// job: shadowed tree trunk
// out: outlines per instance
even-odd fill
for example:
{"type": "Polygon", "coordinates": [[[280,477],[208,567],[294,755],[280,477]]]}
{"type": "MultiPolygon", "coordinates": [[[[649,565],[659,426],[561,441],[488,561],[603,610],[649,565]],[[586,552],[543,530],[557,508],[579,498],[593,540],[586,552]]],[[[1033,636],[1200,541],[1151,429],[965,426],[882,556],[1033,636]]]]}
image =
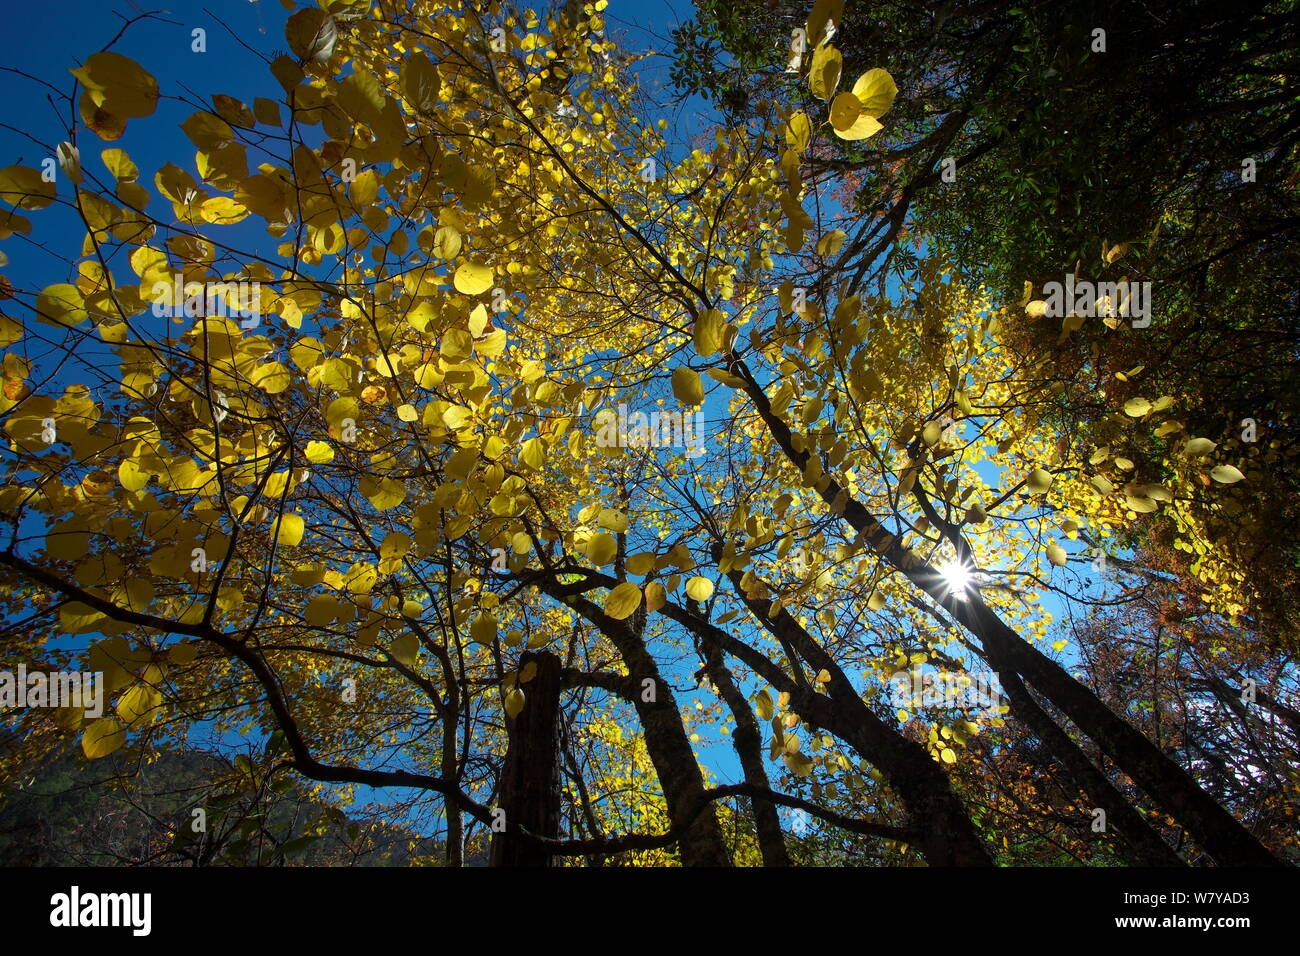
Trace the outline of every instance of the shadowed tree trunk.
{"type": "Polygon", "coordinates": [[[511,834],[516,826],[536,835],[554,838],[559,836],[560,793],[559,778],[559,722],[562,662],[554,653],[544,650],[524,653],[521,658],[521,672],[531,663],[536,665],[536,674],[521,686],[526,696],[525,706],[513,719],[507,718],[508,748],[500,783],[500,807],[505,813],[506,831],[494,834],[490,851],[490,866],[550,866],[553,858],[545,849],[511,834]]]}
{"type": "MultiPolygon", "coordinates": [[[[725,665],[721,648],[714,644],[701,642],[701,653],[705,660],[704,672],[713,683],[733,714],[736,724],[732,737],[733,746],[740,761],[746,782],[765,789],[772,788],[762,761],[762,744],[758,724],[748,703],[725,665]]],[[[751,801],[757,839],[764,866],[771,867],[789,866],[791,862],[786,848],[778,814],[774,803],[754,796],[751,801]]]]}

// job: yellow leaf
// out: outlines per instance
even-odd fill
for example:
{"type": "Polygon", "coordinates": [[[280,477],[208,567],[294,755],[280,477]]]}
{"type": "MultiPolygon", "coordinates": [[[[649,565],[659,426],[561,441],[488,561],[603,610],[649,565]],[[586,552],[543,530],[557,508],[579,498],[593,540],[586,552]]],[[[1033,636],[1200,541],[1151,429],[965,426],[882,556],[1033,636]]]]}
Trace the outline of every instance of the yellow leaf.
{"type": "Polygon", "coordinates": [[[285,34],[291,51],[302,61],[313,60],[323,61],[329,58],[337,39],[337,28],[333,19],[323,9],[307,8],[298,11],[289,17],[285,27],[285,34]]]}
{"type": "Polygon", "coordinates": [[[204,221],[215,224],[232,224],[240,221],[247,217],[249,213],[246,207],[230,198],[223,197],[214,197],[204,201],[200,208],[200,216],[204,221]]]}
{"type": "Polygon", "coordinates": [[[835,228],[820,238],[816,246],[816,250],[819,255],[830,256],[837,254],[842,247],[846,238],[846,232],[835,228]]]}
{"type": "Polygon", "coordinates": [[[831,124],[837,133],[850,130],[862,114],[862,104],[852,92],[842,92],[835,97],[831,104],[829,116],[831,124]]]}
{"type": "Polygon", "coordinates": [[[126,729],[115,718],[105,717],[93,721],[84,728],[82,738],[82,750],[89,759],[97,759],[111,754],[122,747],[126,739],[126,729]]]}
{"type": "Polygon", "coordinates": [[[663,582],[655,581],[648,584],[645,589],[645,599],[647,612],[653,612],[658,610],[664,606],[666,602],[666,594],[663,582]]]}
{"type": "Polygon", "coordinates": [[[766,721],[771,720],[774,715],[774,704],[770,694],[766,689],[762,689],[758,693],[755,700],[756,711],[760,719],[766,721]]]}
{"type": "Polygon", "coordinates": [[[365,477],[360,480],[359,487],[361,492],[371,503],[376,510],[387,510],[399,505],[405,500],[406,494],[405,485],[400,481],[386,477],[382,478],[365,477]]]}
{"type": "Polygon", "coordinates": [[[788,752],[783,755],[783,759],[788,768],[791,772],[800,777],[808,777],[814,765],[812,759],[805,755],[800,753],[790,753],[788,752]]]}
{"type": "Polygon", "coordinates": [[[292,382],[292,373],[286,366],[278,362],[272,362],[260,365],[254,370],[250,378],[253,385],[269,394],[278,394],[284,392],[292,382]]]}
{"type": "Polygon", "coordinates": [[[861,75],[855,83],[852,92],[860,102],[863,113],[877,119],[889,110],[897,94],[897,86],[891,75],[885,69],[875,68],[861,75]]]}
{"type": "Polygon", "coordinates": [[[630,582],[623,582],[611,590],[606,600],[604,607],[605,613],[616,620],[623,620],[629,617],[637,610],[641,603],[642,595],[641,589],[635,584],[630,582]]]}
{"type": "Polygon", "coordinates": [[[107,169],[117,182],[134,182],[138,177],[138,168],[125,151],[118,148],[109,148],[102,151],[101,156],[102,161],[107,169]]]}
{"type": "Polygon", "coordinates": [[[445,332],[439,344],[439,350],[445,360],[452,362],[461,362],[469,358],[472,352],[473,344],[472,337],[466,329],[452,328],[445,332]]]}
{"type": "Polygon", "coordinates": [[[323,627],[333,622],[338,615],[340,604],[336,598],[328,594],[321,594],[311,598],[304,612],[304,616],[308,624],[314,627],[323,627]]]}
{"type": "Polygon", "coordinates": [[[0,348],[6,347],[20,340],[24,334],[24,328],[21,321],[7,316],[0,315],[0,348]]]}
{"type": "Polygon", "coordinates": [[[146,722],[162,705],[162,695],[156,688],[144,683],[137,683],[122,695],[117,705],[116,712],[123,723],[129,726],[139,722],[146,722]]]}
{"type": "Polygon", "coordinates": [[[438,258],[449,260],[458,255],[462,246],[461,233],[453,226],[440,226],[436,231],[433,242],[433,252],[438,258]]]}
{"type": "Polygon", "coordinates": [[[151,472],[141,465],[139,459],[129,458],[121,462],[118,469],[118,475],[119,481],[124,489],[130,492],[138,492],[147,485],[151,476],[151,472]]]}
{"type": "Polygon", "coordinates": [[[611,563],[617,552],[617,542],[613,535],[602,531],[591,536],[586,546],[586,552],[588,557],[596,567],[602,567],[611,563]]]}
{"type": "Polygon", "coordinates": [[[675,396],[683,405],[696,406],[702,404],[705,396],[702,380],[695,371],[685,366],[680,366],[672,372],[672,388],[675,396]]]}
{"type": "Polygon", "coordinates": [[[468,261],[461,264],[456,270],[453,281],[456,291],[466,295],[477,295],[485,291],[493,285],[493,269],[489,266],[468,261]]]}
{"type": "Polygon", "coordinates": [[[693,342],[697,353],[704,357],[708,357],[718,351],[722,347],[723,332],[726,324],[725,315],[719,309],[711,309],[702,313],[695,322],[693,328],[693,342]]]}
{"type": "Polygon", "coordinates": [[[601,527],[614,532],[625,532],[628,527],[628,520],[625,514],[615,509],[604,508],[599,512],[598,523],[601,527]]]}
{"type": "Polygon", "coordinates": [[[443,424],[450,430],[459,430],[472,420],[473,411],[461,405],[452,405],[443,411],[441,417],[443,424]]]}
{"type": "Polygon", "coordinates": [[[272,532],[274,539],[278,545],[290,547],[298,546],[303,536],[305,527],[304,519],[299,515],[293,514],[284,514],[272,525],[272,532]]]}
{"type": "Polygon", "coordinates": [[[514,687],[507,695],[504,702],[504,710],[511,719],[516,718],[525,705],[525,693],[518,687],[514,687]]]}
{"type": "Polygon", "coordinates": [[[692,600],[703,602],[710,598],[714,590],[714,583],[709,579],[702,576],[693,576],[686,582],[686,593],[692,600]]]}
{"type": "Polygon", "coordinates": [[[46,287],[37,297],[36,308],[39,318],[48,324],[70,327],[74,327],[86,319],[87,315],[84,298],[79,290],[73,285],[61,283],[46,287]]]}
{"type": "Polygon", "coordinates": [[[304,453],[307,460],[315,464],[322,464],[333,460],[335,456],[335,450],[329,443],[322,441],[311,441],[305,446],[304,453]]]}
{"type": "Polygon", "coordinates": [[[480,644],[489,645],[496,639],[498,631],[498,623],[494,616],[486,613],[480,613],[471,624],[470,634],[473,641],[480,644]]]}
{"type": "Polygon", "coordinates": [[[488,323],[488,317],[486,307],[480,302],[471,312],[468,324],[468,328],[471,334],[474,338],[478,338],[483,335],[485,329],[488,323]]]}
{"type": "Polygon", "coordinates": [[[435,65],[427,56],[413,52],[403,61],[400,72],[402,93],[408,102],[416,111],[425,112],[431,111],[437,106],[441,85],[441,81],[435,65]]]}
{"type": "Polygon", "coordinates": [[[135,61],[123,55],[108,51],[100,51],[89,56],[80,68],[69,70],[83,83],[95,105],[115,117],[140,118],[149,116],[155,111],[159,95],[157,80],[135,61]]]}
{"type": "Polygon", "coordinates": [[[1124,412],[1129,416],[1135,418],[1139,418],[1150,412],[1152,408],[1151,404],[1146,398],[1136,397],[1127,401],[1124,406],[1124,412]]]}
{"type": "Polygon", "coordinates": [[[1050,489],[1053,483],[1053,477],[1051,473],[1043,469],[1039,468],[1031,471],[1026,481],[1026,486],[1028,491],[1033,494],[1044,494],[1050,489]]]}
{"type": "Polygon", "coordinates": [[[541,470],[545,463],[546,453],[545,442],[540,438],[532,438],[525,442],[518,457],[518,461],[520,465],[532,470],[541,470]]]}
{"type": "Polygon", "coordinates": [[[1058,545],[1053,543],[1047,547],[1046,552],[1048,558],[1051,563],[1058,566],[1065,566],[1067,562],[1067,553],[1058,545]]]}
{"type": "Polygon", "coordinates": [[[1243,480],[1245,477],[1241,471],[1232,465],[1220,465],[1210,470],[1210,476],[1217,482],[1228,484],[1243,480]]]}
{"type": "Polygon", "coordinates": [[[55,183],[44,181],[39,171],[29,167],[13,165],[0,170],[0,200],[19,208],[32,210],[44,208],[52,203],[56,195],[55,183]]]}
{"type": "Polygon", "coordinates": [[[842,130],[833,127],[836,136],[844,140],[855,141],[865,139],[875,135],[884,128],[879,121],[864,112],[857,119],[852,126],[842,130]]]}
{"type": "Polygon", "coordinates": [[[498,356],[504,351],[507,337],[504,329],[495,329],[474,342],[474,349],[476,353],[490,358],[498,356]]]}
{"type": "Polygon", "coordinates": [[[444,472],[446,476],[458,481],[464,481],[474,468],[478,461],[478,451],[472,446],[459,449],[454,453],[444,466],[444,472]]]}
{"type": "Polygon", "coordinates": [[[368,169],[356,175],[349,187],[349,195],[355,206],[362,207],[372,204],[378,196],[379,178],[374,169],[368,169]]]}
{"type": "Polygon", "coordinates": [[[826,38],[828,25],[838,29],[842,21],[844,5],[844,0],[816,0],[805,24],[807,42],[813,46],[819,46],[826,38]]]}
{"type": "Polygon", "coordinates": [[[787,125],[785,133],[787,145],[798,152],[803,152],[807,147],[810,140],[812,127],[808,116],[801,110],[792,115],[787,125]]]}
{"type": "Polygon", "coordinates": [[[823,101],[829,100],[838,84],[842,67],[842,54],[833,46],[829,44],[817,48],[813,54],[809,82],[813,94],[823,101]]]}
{"type": "Polygon", "coordinates": [[[417,660],[419,647],[418,637],[414,634],[405,634],[392,641],[389,650],[390,654],[399,662],[409,667],[414,666],[417,660]]]}
{"type": "Polygon", "coordinates": [[[626,569],[629,574],[640,575],[647,574],[655,565],[655,555],[650,552],[643,552],[628,557],[625,563],[626,569]]]}
{"type": "Polygon", "coordinates": [[[401,531],[392,531],[386,534],[380,545],[380,555],[382,559],[394,560],[402,558],[409,552],[412,542],[411,536],[401,531]]]}

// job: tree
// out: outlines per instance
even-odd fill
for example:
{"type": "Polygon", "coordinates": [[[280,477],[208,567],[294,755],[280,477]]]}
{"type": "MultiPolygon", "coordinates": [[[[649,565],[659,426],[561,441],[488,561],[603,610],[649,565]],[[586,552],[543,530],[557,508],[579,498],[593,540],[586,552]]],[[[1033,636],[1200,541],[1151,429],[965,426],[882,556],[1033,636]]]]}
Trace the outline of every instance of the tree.
{"type": "MultiPolygon", "coordinates": [[[[1174,396],[1183,429],[1135,436],[1122,453],[1142,481],[1165,480],[1146,452],[1198,436],[1257,455],[1262,468],[1251,487],[1252,517],[1243,521],[1217,496],[1186,503],[1180,525],[1158,514],[1135,524],[1129,543],[1155,542],[1145,555],[1218,611],[1249,623],[1263,641],[1294,645],[1297,551],[1260,529],[1285,529],[1280,538],[1296,540],[1296,311],[1295,307],[1297,150],[1295,4],[1140,3],[1110,0],[1073,5],[1067,17],[1052,3],[990,4],[977,0],[910,10],[891,4],[820,4],[834,19],[846,77],[885,61],[903,91],[879,139],[826,138],[805,162],[809,182],[838,182],[843,201],[861,213],[848,239],[844,268],[852,283],[884,279],[915,261],[908,233],[946,251],[956,269],[1011,299],[1026,281],[1037,289],[1070,273],[1089,281],[1149,281],[1153,308],[1141,327],[1120,331],[1114,321],[1017,322],[1011,344],[1068,387],[1053,399],[1052,415],[1087,452],[1115,445],[1106,392],[1117,398],[1174,396]],[[1197,554],[1181,535],[1186,522],[1196,522],[1215,547],[1197,554]]],[[[798,30],[807,38],[807,4],[700,0],[696,19],[678,29],[675,74],[684,89],[701,92],[744,117],[770,99],[797,109],[817,100],[791,61],[798,30]]]]}
{"type": "MultiPolygon", "coordinates": [[[[632,65],[603,34],[603,0],[561,17],[475,7],[335,2],[288,18],[289,54],[268,62],[282,94],[245,103],[217,94],[184,123],[199,177],[168,163],[146,189],[131,158],[112,146],[91,163],[91,134],[110,142],[154,111],[159,84],[136,60],[101,50],[75,71],[81,125],[67,130],[55,184],[25,166],[4,169],[0,196],[25,212],[59,204],[79,217],[85,236],[64,283],[16,290],[5,332],[5,580],[10,660],[104,671],[116,714],[84,723],[80,711],[23,714],[24,758],[59,747],[75,732],[87,757],[178,744],[196,722],[268,738],[249,775],[408,790],[442,804],[447,864],[463,864],[465,842],[495,834],[499,856],[718,865],[791,861],[782,811],[871,844],[879,859],[962,866],[994,863],[980,790],[1003,786],[961,766],[1011,716],[1042,742],[1064,782],[1065,829],[1090,833],[1096,859],[1175,864],[1183,860],[1141,813],[1148,800],[1218,864],[1275,863],[1276,857],[1176,761],[1041,648],[1049,617],[1038,601],[1074,534],[1117,535],[1132,523],[1133,501],[1177,504],[1201,472],[1176,460],[1165,491],[1103,488],[1045,409],[1055,384],[1011,351],[1011,311],[928,255],[895,297],[845,289],[851,218],[804,180],[805,156],[828,136],[825,111],[770,111],[749,127],[716,131],[711,145],[674,157],[660,121],[641,121],[632,65]],[[954,678],[996,671],[1007,699],[984,706],[898,705],[890,681],[913,666],[954,678]],[[694,749],[714,728],[734,745],[745,782],[712,787],[694,749]],[[519,786],[542,792],[556,767],[565,782],[555,806],[523,822],[519,786]],[[550,742],[541,762],[512,753],[512,738],[550,742]],[[1115,785],[1123,772],[1146,797],[1115,785]]],[[[809,78],[835,131],[868,138],[885,127],[896,84],[878,67],[837,96],[837,52],[819,45],[809,78]]],[[[14,232],[37,227],[15,210],[14,232]]]]}

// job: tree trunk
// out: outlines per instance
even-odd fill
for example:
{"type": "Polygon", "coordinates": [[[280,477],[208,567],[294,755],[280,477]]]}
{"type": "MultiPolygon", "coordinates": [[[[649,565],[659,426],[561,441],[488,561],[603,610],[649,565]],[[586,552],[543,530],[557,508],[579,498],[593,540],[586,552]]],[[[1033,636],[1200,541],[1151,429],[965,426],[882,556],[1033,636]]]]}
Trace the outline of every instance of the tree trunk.
{"type": "MultiPolygon", "coordinates": [[[[721,648],[714,644],[701,641],[706,667],[705,671],[730,709],[736,722],[736,728],[732,735],[732,743],[740,761],[746,782],[767,789],[772,789],[762,761],[760,731],[752,710],[725,665],[721,648]]],[[[753,796],[750,800],[760,852],[764,867],[783,867],[791,864],[776,807],[768,800],[753,796]]]]}
{"type": "Polygon", "coordinates": [[[561,680],[561,661],[554,653],[542,650],[522,654],[520,664],[521,671],[530,663],[536,664],[536,674],[525,684],[520,685],[526,696],[525,706],[513,719],[507,718],[508,748],[499,788],[499,806],[505,813],[506,831],[493,834],[490,852],[490,866],[550,866],[553,857],[544,849],[511,833],[518,826],[535,835],[553,838],[559,837],[560,796],[559,775],[559,723],[561,680]]]}

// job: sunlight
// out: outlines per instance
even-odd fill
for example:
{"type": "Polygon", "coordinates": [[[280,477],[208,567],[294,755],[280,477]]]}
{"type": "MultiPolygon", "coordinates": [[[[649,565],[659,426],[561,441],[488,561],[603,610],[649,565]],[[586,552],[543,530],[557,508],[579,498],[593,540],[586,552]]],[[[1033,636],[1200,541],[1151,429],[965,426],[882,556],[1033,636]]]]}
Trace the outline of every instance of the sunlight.
{"type": "Polygon", "coordinates": [[[953,559],[940,566],[938,570],[943,577],[950,595],[959,600],[965,600],[967,590],[973,582],[972,568],[959,560],[953,559]]]}

